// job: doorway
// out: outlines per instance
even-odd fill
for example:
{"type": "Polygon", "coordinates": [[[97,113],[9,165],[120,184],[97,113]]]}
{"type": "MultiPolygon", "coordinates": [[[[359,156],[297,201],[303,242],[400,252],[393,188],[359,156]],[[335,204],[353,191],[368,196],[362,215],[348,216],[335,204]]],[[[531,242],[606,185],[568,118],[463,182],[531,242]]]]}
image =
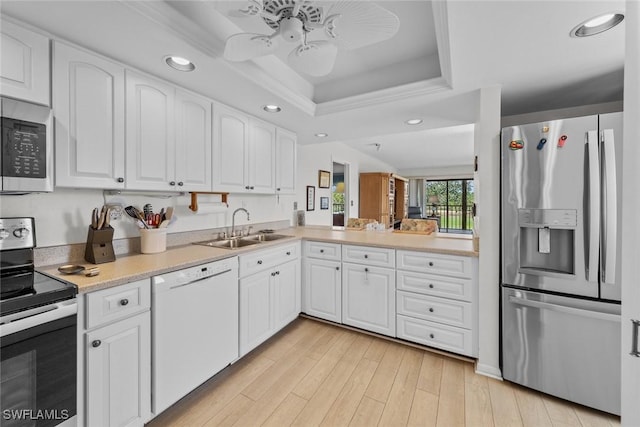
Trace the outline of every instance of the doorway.
{"type": "Polygon", "coordinates": [[[332,161],[332,168],[331,202],[332,208],[332,226],[341,227],[345,226],[348,217],[349,200],[347,183],[349,182],[348,175],[348,164],[340,162],[332,161]]]}

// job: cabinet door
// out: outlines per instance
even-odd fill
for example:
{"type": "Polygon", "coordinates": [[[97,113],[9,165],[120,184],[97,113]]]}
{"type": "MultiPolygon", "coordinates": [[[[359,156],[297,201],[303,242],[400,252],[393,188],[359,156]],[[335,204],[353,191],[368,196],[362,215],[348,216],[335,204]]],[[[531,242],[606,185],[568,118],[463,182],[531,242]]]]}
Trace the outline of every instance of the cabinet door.
{"type": "Polygon", "coordinates": [[[300,266],[300,260],[295,260],[276,267],[273,283],[274,301],[275,331],[279,330],[290,322],[297,318],[300,312],[300,276],[299,272],[300,266]]]}
{"type": "Polygon", "coordinates": [[[251,192],[271,194],[275,193],[275,126],[268,123],[253,119],[248,123],[250,123],[248,159],[248,182],[251,192]]]}
{"type": "Polygon", "coordinates": [[[13,23],[3,19],[0,26],[0,94],[11,97],[50,106],[49,49],[49,40],[44,36],[21,27],[13,23]]]}
{"type": "Polygon", "coordinates": [[[88,188],[124,188],[125,176],[124,172],[125,157],[124,118],[125,114],[124,93],[124,68],[112,62],[78,49],[56,42],[54,46],[53,79],[53,106],[55,113],[55,138],[56,186],[61,187],[88,188]]]}
{"type": "Polygon", "coordinates": [[[276,180],[275,184],[277,194],[296,194],[296,155],[297,139],[296,134],[280,129],[276,129],[276,180]]]}
{"type": "Polygon", "coordinates": [[[272,300],[271,293],[271,275],[272,271],[264,271],[247,277],[240,280],[240,355],[243,356],[268,338],[272,335],[274,328],[271,313],[272,300]]]}
{"type": "Polygon", "coordinates": [[[212,191],[211,164],[211,148],[212,144],[211,135],[211,102],[204,98],[181,91],[176,91],[176,107],[175,111],[176,117],[176,149],[175,153],[176,175],[175,180],[179,191],[212,191]]]}
{"type": "Polygon", "coordinates": [[[323,319],[341,323],[342,319],[342,286],[340,262],[315,259],[305,257],[304,262],[303,299],[303,312],[323,319]]]}
{"type": "Polygon", "coordinates": [[[218,104],[214,105],[213,146],[213,191],[242,192],[249,191],[245,188],[248,177],[246,158],[249,128],[248,117],[240,112],[218,104]]]}
{"type": "Polygon", "coordinates": [[[392,269],[373,267],[362,265],[343,263],[342,282],[342,323],[390,336],[395,336],[396,303],[395,278],[395,271],[392,269]]]}
{"type": "Polygon", "coordinates": [[[151,398],[150,391],[150,313],[146,312],[85,334],[86,370],[86,395],[87,403],[86,426],[126,426],[141,425],[149,419],[151,398]]]}
{"type": "Polygon", "coordinates": [[[127,70],[126,79],[126,188],[138,190],[177,191],[175,176],[174,91],[174,87],[134,73],[127,70]]]}

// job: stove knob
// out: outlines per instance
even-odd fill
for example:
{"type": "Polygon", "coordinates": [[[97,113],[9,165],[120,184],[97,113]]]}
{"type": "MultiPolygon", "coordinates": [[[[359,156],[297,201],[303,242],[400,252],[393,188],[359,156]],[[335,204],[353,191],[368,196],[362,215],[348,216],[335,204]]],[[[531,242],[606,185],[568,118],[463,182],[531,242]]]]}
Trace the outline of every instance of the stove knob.
{"type": "Polygon", "coordinates": [[[0,240],[2,240],[10,236],[10,234],[6,229],[2,228],[1,230],[0,228],[0,240]]]}
{"type": "Polygon", "coordinates": [[[23,238],[29,235],[29,231],[27,228],[21,227],[23,228],[18,228],[13,231],[13,235],[18,238],[23,238]]]}

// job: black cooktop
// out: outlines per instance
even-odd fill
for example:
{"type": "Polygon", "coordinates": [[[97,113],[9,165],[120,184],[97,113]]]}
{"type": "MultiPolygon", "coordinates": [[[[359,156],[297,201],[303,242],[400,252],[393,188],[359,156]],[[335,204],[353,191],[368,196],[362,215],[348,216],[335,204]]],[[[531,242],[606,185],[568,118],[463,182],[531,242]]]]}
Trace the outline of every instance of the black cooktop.
{"type": "Polygon", "coordinates": [[[20,274],[5,275],[1,278],[0,309],[0,315],[5,315],[64,300],[73,298],[77,293],[77,289],[76,285],[69,283],[36,271],[28,271],[20,274]]]}

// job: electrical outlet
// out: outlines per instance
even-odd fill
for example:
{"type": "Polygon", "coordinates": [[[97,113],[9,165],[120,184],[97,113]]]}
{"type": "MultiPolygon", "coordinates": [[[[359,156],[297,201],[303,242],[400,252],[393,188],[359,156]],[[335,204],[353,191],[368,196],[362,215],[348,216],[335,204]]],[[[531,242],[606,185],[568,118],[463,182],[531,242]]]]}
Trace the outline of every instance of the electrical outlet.
{"type": "Polygon", "coordinates": [[[293,210],[297,210],[298,206],[298,202],[296,201],[294,201],[293,204],[293,210]]]}
{"type": "Polygon", "coordinates": [[[110,208],[110,220],[117,220],[121,219],[124,213],[124,205],[119,203],[113,203],[109,204],[106,204],[107,208],[110,208]]]}

